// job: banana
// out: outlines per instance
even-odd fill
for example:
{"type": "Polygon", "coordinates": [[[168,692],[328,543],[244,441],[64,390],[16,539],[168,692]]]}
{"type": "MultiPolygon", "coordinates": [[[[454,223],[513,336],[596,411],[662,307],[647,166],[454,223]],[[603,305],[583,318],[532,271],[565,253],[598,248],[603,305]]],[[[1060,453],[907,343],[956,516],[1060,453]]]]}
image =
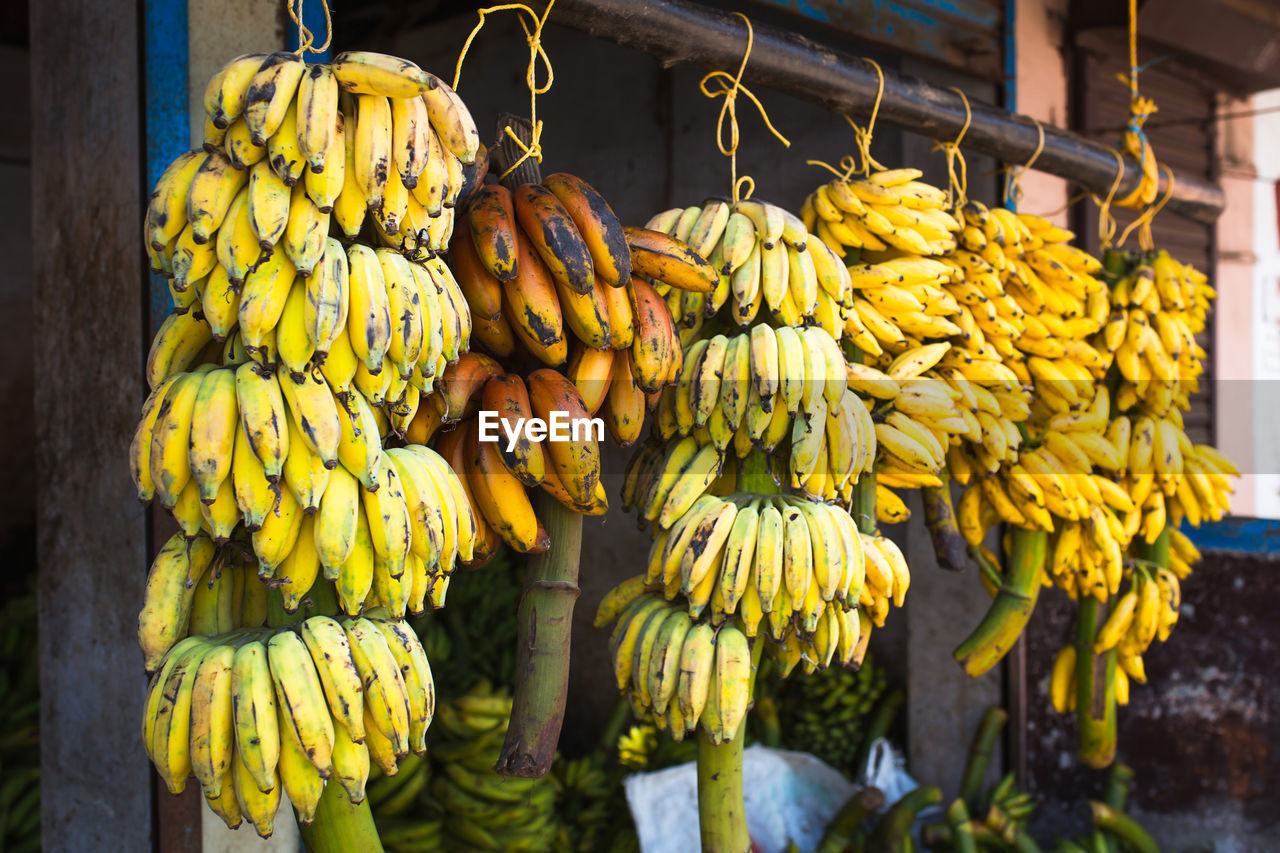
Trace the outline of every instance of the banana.
{"type": "Polygon", "coordinates": [[[611,288],[622,288],[631,277],[631,254],[621,224],[603,197],[592,187],[581,179],[567,173],[557,173],[544,178],[543,183],[558,199],[572,220],[587,247],[592,259],[592,268],[596,279],[611,288]]]}
{"type": "MultiPolygon", "coordinates": [[[[477,441],[467,449],[468,478],[472,493],[481,512],[488,523],[511,547],[522,553],[541,553],[549,547],[550,541],[535,513],[524,486],[506,467],[494,441],[477,441]]],[[[542,451],[536,444],[533,449],[542,451]]]]}
{"type": "Polygon", "coordinates": [[[516,236],[517,252],[516,277],[512,283],[503,287],[503,314],[518,337],[532,353],[547,364],[558,365],[567,358],[568,344],[564,332],[564,318],[553,277],[534,249],[533,244],[521,231],[516,236]]]}
{"type": "Polygon", "coordinates": [[[277,771],[284,791],[294,808],[298,822],[302,825],[309,825],[314,818],[325,783],[322,774],[308,758],[298,740],[289,733],[289,718],[283,706],[278,706],[279,727],[281,731],[281,752],[277,767],[277,771]]]}
{"type": "Polygon", "coordinates": [[[465,105],[453,90],[442,81],[436,79],[436,85],[423,92],[422,96],[427,106],[431,123],[448,154],[461,166],[469,166],[476,162],[480,146],[479,135],[473,119],[465,105]]]}
{"type": "Polygon", "coordinates": [[[277,787],[276,767],[280,750],[280,735],[275,697],[266,648],[262,642],[254,640],[237,647],[233,661],[231,688],[237,757],[243,765],[243,769],[259,792],[267,793],[277,787]]]}
{"type": "Polygon", "coordinates": [[[526,184],[517,188],[513,194],[515,215],[521,227],[556,282],[581,294],[590,293],[594,282],[593,262],[588,248],[568,211],[550,189],[536,184],[526,184]]]}
{"type": "Polygon", "coordinates": [[[156,556],[148,573],[143,606],[138,618],[138,640],[144,654],[147,672],[155,671],[161,664],[167,652],[186,634],[196,580],[203,576],[214,557],[213,543],[203,535],[189,541],[180,534],[174,534],[156,556]]]}
{"type": "Polygon", "coordinates": [[[624,232],[630,251],[634,274],[651,278],[683,291],[698,293],[708,293],[714,290],[720,279],[718,271],[704,258],[683,242],[660,232],[624,226],[624,232]]]}
{"type": "MultiPolygon", "coordinates": [[[[390,104],[385,96],[370,94],[356,94],[355,99],[355,124],[353,138],[351,177],[367,208],[379,212],[383,207],[384,195],[392,168],[392,118],[390,104]]],[[[342,85],[341,75],[338,83],[342,85]]]]}
{"type": "Polygon", "coordinates": [[[716,633],[713,627],[705,623],[695,623],[686,635],[682,644],[676,690],[679,709],[687,727],[691,728],[697,725],[707,704],[712,686],[712,677],[716,653],[716,633]]]}
{"type": "Polygon", "coordinates": [[[551,425],[566,417],[575,433],[571,441],[556,440],[552,435],[544,446],[558,479],[575,501],[582,504],[589,504],[593,501],[596,485],[600,480],[600,454],[597,440],[591,434],[589,417],[580,394],[570,381],[560,374],[550,369],[540,369],[527,376],[529,395],[534,415],[551,425]],[[587,427],[585,440],[575,432],[583,427],[587,427]],[[563,413],[557,417],[552,413],[563,413]]]}
{"type": "Polygon", "coordinates": [[[383,271],[375,251],[359,244],[352,244],[347,251],[349,265],[347,330],[352,348],[361,362],[373,373],[379,372],[390,345],[392,331],[389,301],[383,271]]]}
{"type": "Polygon", "coordinates": [[[183,314],[171,314],[165,319],[152,342],[146,365],[146,375],[149,388],[153,391],[164,382],[175,375],[188,370],[212,339],[212,331],[208,323],[194,312],[183,314]]]}
{"type": "Polygon", "coordinates": [[[248,180],[248,173],[243,169],[234,168],[230,158],[219,149],[207,155],[193,176],[186,196],[187,214],[192,240],[199,245],[207,243],[220,228],[231,204],[248,180]]]}
{"type": "Polygon", "coordinates": [[[300,276],[310,276],[326,252],[330,218],[331,214],[323,213],[307,193],[303,184],[295,184],[291,193],[287,223],[280,245],[300,276]]]}
{"type": "Polygon", "coordinates": [[[394,753],[399,756],[409,750],[409,702],[403,677],[382,632],[369,619],[359,618],[347,621],[343,624],[350,646],[353,661],[365,686],[366,734],[372,736],[369,723],[389,742],[394,753]]]}
{"type": "Polygon", "coordinates": [[[469,204],[467,216],[473,247],[483,268],[500,282],[513,281],[517,276],[520,260],[517,253],[516,240],[516,230],[517,226],[513,194],[501,185],[486,185],[477,190],[469,204]]]}
{"type": "Polygon", "coordinates": [[[231,60],[212,76],[203,95],[203,106],[211,122],[216,128],[225,129],[243,113],[250,84],[264,61],[268,58],[266,54],[246,54],[231,60]]]}
{"type": "Polygon", "coordinates": [[[267,643],[268,660],[272,680],[277,694],[280,717],[279,735],[282,742],[290,741],[295,748],[300,747],[307,760],[318,770],[321,778],[327,779],[332,772],[333,724],[320,680],[307,647],[295,632],[284,630],[274,634],[267,643]]]}

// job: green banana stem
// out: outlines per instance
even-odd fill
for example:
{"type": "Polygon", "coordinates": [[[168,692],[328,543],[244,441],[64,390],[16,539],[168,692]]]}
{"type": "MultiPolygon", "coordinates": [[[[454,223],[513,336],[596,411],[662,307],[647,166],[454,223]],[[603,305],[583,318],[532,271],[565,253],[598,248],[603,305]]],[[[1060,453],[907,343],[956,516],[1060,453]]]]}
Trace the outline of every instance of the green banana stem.
{"type": "Polygon", "coordinates": [[[736,491],[768,495],[780,493],[778,484],[770,470],[770,457],[758,450],[754,450],[740,460],[736,491]]]}
{"type": "Polygon", "coordinates": [[[550,535],[551,547],[528,560],[526,585],[517,612],[517,654],[512,709],[506,739],[495,769],[500,775],[530,778],[544,778],[551,768],[563,722],[568,682],[573,609],[580,592],[578,580],[582,533],[582,516],[567,508],[548,493],[541,491],[533,497],[535,509],[550,535]]]}
{"type": "Polygon", "coordinates": [[[843,853],[853,841],[854,836],[869,816],[883,807],[885,801],[884,792],[873,786],[862,789],[851,796],[842,806],[829,823],[819,844],[813,853],[843,853]]]}
{"type": "Polygon", "coordinates": [[[1040,581],[1047,545],[1047,532],[1040,530],[1033,531],[1015,527],[1012,531],[1008,570],[997,595],[980,624],[955,650],[954,657],[972,678],[987,672],[1007,654],[1021,635],[1035,607],[1041,585],[1040,581]]]}
{"type": "Polygon", "coordinates": [[[1099,801],[1090,801],[1093,822],[1096,827],[1117,836],[1140,853],[1159,853],[1159,846],[1144,828],[1123,812],[1099,801]]]}
{"type": "Polygon", "coordinates": [[[970,817],[964,798],[957,798],[946,811],[946,819],[951,831],[951,843],[954,853],[977,853],[977,845],[970,828],[970,817]]]}
{"type": "Polygon", "coordinates": [[[893,805],[877,827],[870,849],[881,850],[897,850],[904,849],[908,843],[910,830],[918,812],[927,807],[942,803],[943,796],[940,788],[935,785],[924,785],[916,788],[905,795],[893,805]]]}
{"type": "Polygon", "coordinates": [[[1134,771],[1125,764],[1118,763],[1113,765],[1104,789],[1103,801],[1112,808],[1118,810],[1123,810],[1130,789],[1134,778],[1134,771]]]}
{"type": "Polygon", "coordinates": [[[922,494],[926,525],[929,531],[937,560],[941,568],[959,572],[966,570],[968,563],[967,556],[968,546],[958,528],[950,488],[949,475],[944,471],[940,476],[943,485],[936,487],[924,487],[922,494]]]}
{"type": "Polygon", "coordinates": [[[1168,567],[1170,544],[1170,529],[1167,525],[1161,532],[1153,544],[1148,544],[1140,540],[1136,542],[1136,556],[1146,561],[1161,567],[1168,567]]]}
{"type": "Polygon", "coordinates": [[[341,785],[331,781],[325,785],[312,824],[300,826],[300,833],[308,853],[346,853],[357,850],[363,853],[382,853],[383,849],[367,800],[354,805],[341,785]]]}
{"type": "Polygon", "coordinates": [[[1116,650],[1112,649],[1102,655],[1095,655],[1093,647],[1098,624],[1098,601],[1092,597],[1082,597],[1079,604],[1076,641],[1077,659],[1077,709],[1078,755],[1086,765],[1096,768],[1107,767],[1114,760],[1116,744],[1116,708],[1114,687],[1115,669],[1117,663],[1116,650]]]}
{"type": "Polygon", "coordinates": [[[850,512],[861,533],[868,535],[876,535],[876,478],[873,472],[861,475],[853,490],[850,512]]]}
{"type": "Polygon", "coordinates": [[[746,822],[743,788],[743,748],[745,737],[745,719],[731,741],[718,745],[713,745],[704,727],[698,726],[697,774],[698,784],[698,802],[702,853],[747,853],[752,848],[746,822]]]}
{"type": "Polygon", "coordinates": [[[964,767],[959,790],[959,795],[968,809],[976,811],[980,806],[982,786],[996,741],[1008,718],[1007,712],[1000,708],[994,706],[985,713],[970,745],[969,754],[964,767]]]}

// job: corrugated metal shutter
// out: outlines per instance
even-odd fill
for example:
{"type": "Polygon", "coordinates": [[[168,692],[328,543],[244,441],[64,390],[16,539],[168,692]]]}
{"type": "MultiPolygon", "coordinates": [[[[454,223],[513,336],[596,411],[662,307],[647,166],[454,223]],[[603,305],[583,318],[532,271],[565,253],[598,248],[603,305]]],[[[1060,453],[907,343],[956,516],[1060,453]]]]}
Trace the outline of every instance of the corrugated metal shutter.
{"type": "Polygon", "coordinates": [[[952,66],[987,81],[1003,80],[1004,74],[1005,0],[898,0],[892,3],[869,3],[864,0],[756,0],[760,6],[781,8],[862,40],[887,47],[895,51],[952,66]]]}
{"type": "MultiPolygon", "coordinates": [[[[1148,134],[1159,161],[1173,168],[1175,172],[1215,181],[1213,121],[1215,93],[1195,71],[1175,61],[1158,62],[1140,74],[1141,92],[1155,101],[1159,109],[1148,121],[1148,134]]],[[[1108,143],[1118,140],[1129,115],[1128,88],[1115,77],[1127,70],[1126,51],[1122,48],[1096,53],[1082,48],[1079,58],[1075,108],[1076,130],[1108,143]]],[[[1212,274],[1216,251],[1214,227],[1164,212],[1155,218],[1152,228],[1155,244],[1182,262],[1212,274]]],[[[1207,353],[1205,376],[1185,418],[1188,435],[1197,443],[1213,441],[1213,401],[1214,350],[1211,321],[1198,340],[1207,353]]],[[[1077,224],[1089,250],[1097,251],[1097,214],[1093,205],[1081,204],[1077,224]]],[[[1116,217],[1121,229],[1134,220],[1136,212],[1117,209],[1116,217]]],[[[1125,247],[1137,248],[1136,236],[1131,236],[1125,247]]]]}

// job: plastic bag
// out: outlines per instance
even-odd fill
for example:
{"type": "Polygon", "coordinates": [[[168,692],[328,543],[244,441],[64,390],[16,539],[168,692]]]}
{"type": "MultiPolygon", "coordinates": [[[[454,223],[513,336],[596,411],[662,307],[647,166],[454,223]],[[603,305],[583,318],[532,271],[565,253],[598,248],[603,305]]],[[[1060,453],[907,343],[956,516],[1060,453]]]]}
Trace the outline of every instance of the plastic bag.
{"type": "MultiPolygon", "coordinates": [[[[811,850],[818,844],[829,821],[856,789],[838,771],[808,753],[772,749],[757,745],[745,749],[743,762],[744,796],[748,828],[756,850],[766,853],[783,853],[791,840],[802,850],[811,850]]],[[[696,765],[690,763],[663,770],[630,776],[623,782],[643,853],[684,853],[700,849],[696,765]]]]}

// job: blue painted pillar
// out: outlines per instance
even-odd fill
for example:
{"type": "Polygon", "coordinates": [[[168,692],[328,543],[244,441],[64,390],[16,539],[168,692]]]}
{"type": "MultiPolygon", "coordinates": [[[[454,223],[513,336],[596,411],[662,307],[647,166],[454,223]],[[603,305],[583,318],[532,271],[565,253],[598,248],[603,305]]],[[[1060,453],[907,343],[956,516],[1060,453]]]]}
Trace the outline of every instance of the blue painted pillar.
{"type": "MultiPolygon", "coordinates": [[[[188,24],[186,0],[144,0],[143,52],[144,56],[144,129],[146,152],[146,192],[149,193],[164,170],[174,159],[190,148],[188,111],[189,95],[188,62],[188,24]]],[[[173,308],[164,276],[153,272],[150,276],[149,327],[153,334],[173,308]]],[[[141,223],[138,223],[139,251],[142,251],[141,223]]]]}
{"type": "MultiPolygon", "coordinates": [[[[326,36],[326,25],[324,9],[321,2],[303,3],[302,19],[304,24],[312,34],[317,45],[324,43],[326,36]]],[[[333,53],[331,44],[330,48],[318,54],[308,53],[305,58],[308,63],[329,62],[333,53]]],[[[290,34],[286,45],[286,49],[296,50],[298,45],[298,27],[290,21],[290,34]]],[[[331,13],[336,3],[329,2],[331,13]]]]}

